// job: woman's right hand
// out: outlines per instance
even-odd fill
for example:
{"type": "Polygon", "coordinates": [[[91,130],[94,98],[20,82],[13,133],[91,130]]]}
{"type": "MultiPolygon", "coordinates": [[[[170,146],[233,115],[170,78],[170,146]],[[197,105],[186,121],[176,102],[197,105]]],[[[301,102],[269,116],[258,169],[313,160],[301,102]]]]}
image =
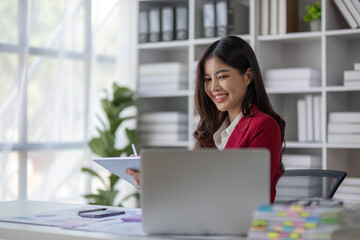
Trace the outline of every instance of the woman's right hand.
{"type": "Polygon", "coordinates": [[[140,186],[140,172],[137,170],[132,169],[128,169],[124,172],[128,174],[134,179],[137,186],[140,186]]]}

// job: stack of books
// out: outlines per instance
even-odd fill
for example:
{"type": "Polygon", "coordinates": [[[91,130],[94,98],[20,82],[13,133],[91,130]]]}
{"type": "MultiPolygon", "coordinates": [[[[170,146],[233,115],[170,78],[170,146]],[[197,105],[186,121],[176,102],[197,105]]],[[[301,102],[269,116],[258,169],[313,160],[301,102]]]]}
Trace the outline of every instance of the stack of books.
{"type": "Polygon", "coordinates": [[[186,113],[184,113],[173,111],[167,112],[159,112],[145,113],[140,115],[139,126],[139,137],[142,144],[149,146],[161,145],[165,143],[175,143],[180,141],[187,140],[187,136],[188,128],[187,129],[188,118],[186,113]]]}
{"type": "MultiPolygon", "coordinates": [[[[276,202],[280,202],[284,201],[293,200],[299,198],[304,198],[320,196],[322,195],[322,187],[321,178],[317,177],[316,178],[306,177],[289,177],[283,176],[278,180],[277,187],[276,202]]],[[[298,169],[321,169],[321,157],[317,156],[308,155],[290,154],[283,154],[282,160],[284,164],[285,170],[298,169]]]]}
{"type": "Polygon", "coordinates": [[[253,219],[251,228],[249,230],[247,239],[294,239],[292,240],[301,239],[324,239],[322,240],[330,239],[333,232],[337,230],[339,227],[341,208],[339,207],[323,207],[292,205],[287,206],[275,204],[273,205],[261,205],[253,214],[253,219]]]}
{"type": "Polygon", "coordinates": [[[291,32],[298,32],[298,25],[299,15],[298,0],[261,0],[261,35],[268,35],[283,34],[291,32]]]}
{"type": "Polygon", "coordinates": [[[335,199],[337,199],[341,200],[346,203],[351,204],[360,204],[360,178],[352,177],[346,177],[336,192],[334,196],[335,199]]]}
{"type": "Polygon", "coordinates": [[[331,143],[360,144],[360,112],[329,112],[328,133],[328,142],[331,143]]]}
{"type": "Polygon", "coordinates": [[[347,87],[360,87],[360,63],[354,63],[354,70],[348,70],[344,71],[344,86],[347,87]]]}
{"type": "Polygon", "coordinates": [[[360,4],[359,0],[334,0],[334,2],[337,7],[351,28],[355,29],[360,27],[360,4]]]}
{"type": "Polygon", "coordinates": [[[180,62],[168,62],[166,63],[159,63],[141,64],[139,68],[139,81],[138,90],[139,92],[168,91],[175,91],[187,88],[187,69],[186,65],[180,62]]]}
{"type": "Polygon", "coordinates": [[[322,142],[321,117],[321,95],[305,95],[305,99],[297,99],[297,108],[298,140],[300,142],[322,142]]]}
{"type": "Polygon", "coordinates": [[[321,71],[316,69],[308,68],[281,68],[277,69],[270,69],[265,72],[265,86],[268,88],[273,88],[280,89],[278,88],[287,89],[294,89],[303,88],[316,87],[321,86],[321,71]]]}

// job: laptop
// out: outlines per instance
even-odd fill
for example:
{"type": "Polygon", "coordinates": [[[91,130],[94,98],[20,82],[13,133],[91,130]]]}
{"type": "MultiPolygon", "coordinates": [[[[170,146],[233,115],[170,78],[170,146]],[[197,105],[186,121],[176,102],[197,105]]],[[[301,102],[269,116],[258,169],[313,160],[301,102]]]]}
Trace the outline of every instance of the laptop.
{"type": "Polygon", "coordinates": [[[143,211],[143,231],[149,234],[174,234],[197,235],[246,235],[251,225],[253,211],[261,204],[270,204],[270,152],[266,149],[243,149],[241,150],[226,150],[222,151],[212,150],[203,150],[187,151],[183,150],[169,151],[150,150],[141,152],[141,204],[143,211]]]}

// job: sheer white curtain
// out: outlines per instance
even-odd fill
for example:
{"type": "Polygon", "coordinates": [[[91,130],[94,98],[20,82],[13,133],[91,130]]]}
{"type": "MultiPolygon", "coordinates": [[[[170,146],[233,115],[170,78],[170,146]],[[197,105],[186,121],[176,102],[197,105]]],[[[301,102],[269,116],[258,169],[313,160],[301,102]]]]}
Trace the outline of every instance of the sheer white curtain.
{"type": "Polygon", "coordinates": [[[0,201],[19,199],[83,202],[81,195],[89,191],[89,179],[80,171],[81,167],[90,163],[91,156],[86,142],[93,136],[96,123],[94,115],[101,112],[99,103],[103,88],[109,88],[114,80],[121,85],[134,87],[134,60],[136,20],[134,18],[137,5],[131,0],[60,0],[56,1],[40,0],[1,0],[0,5],[0,28],[2,32],[0,36],[0,201]]]}

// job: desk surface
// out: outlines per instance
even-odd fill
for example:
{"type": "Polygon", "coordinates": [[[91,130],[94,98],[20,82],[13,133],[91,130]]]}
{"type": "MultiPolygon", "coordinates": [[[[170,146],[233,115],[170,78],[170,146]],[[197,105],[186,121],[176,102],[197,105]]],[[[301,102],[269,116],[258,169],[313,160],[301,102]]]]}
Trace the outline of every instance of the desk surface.
{"type": "MultiPolygon", "coordinates": [[[[66,239],[79,240],[91,239],[89,240],[118,239],[135,239],[137,240],[142,239],[146,240],[153,239],[168,239],[171,237],[143,236],[118,235],[105,233],[70,230],[54,227],[32,225],[24,224],[0,222],[0,239],[36,240],[46,240],[50,239],[55,240],[62,240],[66,239]]],[[[4,217],[17,216],[26,214],[30,214],[38,212],[42,212],[62,210],[86,206],[84,205],[50,202],[28,201],[20,201],[0,202],[0,217],[4,217]]],[[[190,239],[188,238],[179,236],[175,236],[171,239],[190,239]]],[[[228,239],[245,239],[240,237],[235,238],[229,237],[228,239]]],[[[210,238],[202,238],[206,240],[210,238]]],[[[196,239],[202,239],[201,237],[196,239]]],[[[224,240],[224,237],[220,238],[224,240]]]]}

